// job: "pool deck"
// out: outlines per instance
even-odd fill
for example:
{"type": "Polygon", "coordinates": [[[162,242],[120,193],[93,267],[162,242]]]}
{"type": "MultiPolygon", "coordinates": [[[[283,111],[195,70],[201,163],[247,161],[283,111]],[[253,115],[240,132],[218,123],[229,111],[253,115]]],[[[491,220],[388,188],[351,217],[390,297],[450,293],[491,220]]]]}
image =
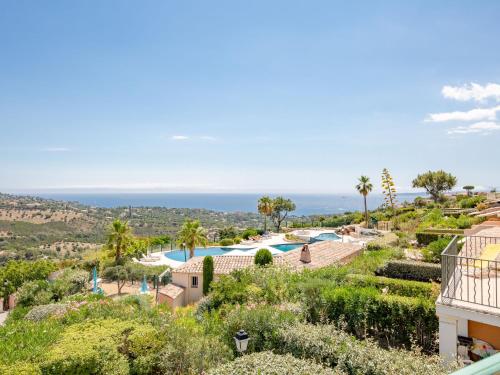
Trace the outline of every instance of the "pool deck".
{"type": "MultiPolygon", "coordinates": [[[[267,249],[277,256],[288,254],[290,252],[283,252],[272,247],[274,245],[290,243],[294,241],[286,241],[284,233],[270,235],[268,238],[264,238],[258,241],[242,241],[242,243],[238,245],[233,245],[229,246],[233,250],[221,256],[247,256],[254,255],[254,251],[263,248],[267,249]],[[243,253],[244,248],[248,251],[243,253]],[[248,250],[250,248],[255,250],[248,250]]],[[[144,265],[150,266],[167,265],[174,269],[182,266],[185,262],[176,261],[165,256],[165,252],[155,252],[157,253],[152,253],[147,257],[141,259],[138,262],[144,265]]],[[[323,233],[332,233],[335,231],[331,229],[326,230],[295,230],[290,233],[306,240],[311,237],[315,237],[323,233]]],[[[341,236],[341,238],[334,242],[347,243],[352,243],[364,245],[364,242],[349,236],[341,236]]]]}

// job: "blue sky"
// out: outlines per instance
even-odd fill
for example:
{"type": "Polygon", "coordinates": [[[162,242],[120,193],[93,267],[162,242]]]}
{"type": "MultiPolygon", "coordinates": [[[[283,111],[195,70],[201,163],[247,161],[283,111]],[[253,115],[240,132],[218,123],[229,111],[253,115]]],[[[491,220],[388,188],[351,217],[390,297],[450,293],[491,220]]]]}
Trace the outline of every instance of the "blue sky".
{"type": "Polygon", "coordinates": [[[262,192],[329,193],[352,192],[358,176],[366,173],[378,187],[382,168],[388,167],[401,191],[410,191],[411,181],[419,172],[443,168],[458,177],[459,185],[500,186],[498,147],[500,140],[500,50],[497,45],[500,32],[500,1],[416,1],[410,2],[392,1],[339,2],[329,1],[22,1],[1,1],[0,24],[0,191],[31,192],[52,190],[89,191],[262,192]]]}

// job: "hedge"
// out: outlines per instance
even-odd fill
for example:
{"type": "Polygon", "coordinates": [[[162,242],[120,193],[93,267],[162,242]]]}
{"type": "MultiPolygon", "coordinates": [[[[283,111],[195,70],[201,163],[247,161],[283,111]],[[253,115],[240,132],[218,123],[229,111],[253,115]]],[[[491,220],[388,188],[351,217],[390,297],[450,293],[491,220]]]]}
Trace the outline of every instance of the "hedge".
{"type": "Polygon", "coordinates": [[[429,281],[441,282],[441,268],[440,264],[429,263],[409,260],[391,260],[375,271],[377,275],[383,276],[391,278],[430,282],[429,281]]]}
{"type": "Polygon", "coordinates": [[[238,358],[234,361],[221,366],[208,372],[208,375],[226,375],[247,374],[270,375],[284,374],[295,375],[325,375],[346,374],[338,370],[326,368],[309,360],[295,358],[289,354],[283,355],[278,355],[271,352],[261,352],[243,356],[238,358]]]}
{"type": "Polygon", "coordinates": [[[219,240],[219,244],[222,246],[229,246],[234,245],[234,240],[232,239],[226,238],[219,240]]]}
{"type": "Polygon", "coordinates": [[[439,239],[439,238],[443,235],[438,233],[420,232],[416,232],[415,235],[416,235],[416,239],[419,245],[423,246],[427,246],[430,243],[439,239]]]}
{"type": "Polygon", "coordinates": [[[454,362],[448,365],[444,364],[437,355],[423,355],[419,352],[396,349],[385,350],[372,341],[368,340],[359,341],[347,333],[337,329],[332,325],[314,325],[298,323],[281,328],[278,332],[279,345],[274,350],[280,353],[289,353],[298,358],[307,358],[314,361],[339,370],[351,375],[367,374],[374,375],[390,375],[394,374],[409,375],[433,375],[450,373],[458,367],[454,362]]]}
{"type": "Polygon", "coordinates": [[[393,347],[402,347],[410,348],[414,342],[428,352],[434,352],[438,329],[438,321],[436,314],[434,301],[422,298],[415,298],[383,294],[374,288],[347,287],[328,288],[322,291],[321,295],[326,316],[330,321],[337,322],[344,320],[348,331],[361,338],[373,337],[379,340],[381,344],[393,347]]]}
{"type": "Polygon", "coordinates": [[[435,290],[432,284],[418,281],[396,279],[378,276],[355,274],[346,275],[345,282],[352,286],[367,287],[374,287],[380,291],[386,289],[388,294],[392,294],[409,297],[419,297],[432,299],[434,300],[439,292],[435,290]]]}

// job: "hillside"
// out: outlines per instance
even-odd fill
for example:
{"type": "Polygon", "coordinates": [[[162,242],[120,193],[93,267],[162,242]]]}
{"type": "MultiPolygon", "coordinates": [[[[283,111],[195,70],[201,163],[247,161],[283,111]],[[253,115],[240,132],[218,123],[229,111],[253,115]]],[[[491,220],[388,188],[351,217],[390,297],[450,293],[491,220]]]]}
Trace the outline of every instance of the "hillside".
{"type": "Polygon", "coordinates": [[[0,193],[0,262],[12,257],[30,258],[42,254],[60,257],[72,257],[87,249],[93,249],[104,242],[106,228],[113,219],[120,218],[128,221],[137,236],[175,235],[186,218],[198,218],[204,227],[208,229],[210,239],[214,236],[218,228],[233,226],[240,229],[259,226],[261,221],[259,215],[251,213],[229,213],[198,209],[151,207],[122,207],[110,209],[86,206],[75,202],[58,201],[26,196],[19,196],[0,193]]]}

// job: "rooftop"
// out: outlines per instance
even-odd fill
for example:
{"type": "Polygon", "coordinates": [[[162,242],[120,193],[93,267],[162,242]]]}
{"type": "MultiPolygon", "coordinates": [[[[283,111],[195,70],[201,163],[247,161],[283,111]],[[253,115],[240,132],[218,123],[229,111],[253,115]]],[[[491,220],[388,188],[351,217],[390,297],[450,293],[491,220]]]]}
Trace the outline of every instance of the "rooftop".
{"type": "Polygon", "coordinates": [[[165,295],[173,299],[174,299],[184,292],[184,288],[180,286],[170,283],[158,290],[158,293],[165,295]]]}
{"type": "MultiPolygon", "coordinates": [[[[360,244],[348,243],[344,243],[333,241],[323,241],[309,245],[309,249],[311,254],[311,263],[304,263],[300,261],[301,247],[273,257],[273,264],[291,268],[298,270],[306,268],[311,269],[324,267],[336,263],[343,263],[355,256],[361,251],[362,247],[360,244]]],[[[235,270],[246,268],[254,265],[254,256],[248,256],[240,255],[236,256],[226,255],[213,256],[214,264],[214,274],[228,274],[235,270]]],[[[203,257],[195,257],[174,270],[173,273],[203,273],[203,257]]]]}

